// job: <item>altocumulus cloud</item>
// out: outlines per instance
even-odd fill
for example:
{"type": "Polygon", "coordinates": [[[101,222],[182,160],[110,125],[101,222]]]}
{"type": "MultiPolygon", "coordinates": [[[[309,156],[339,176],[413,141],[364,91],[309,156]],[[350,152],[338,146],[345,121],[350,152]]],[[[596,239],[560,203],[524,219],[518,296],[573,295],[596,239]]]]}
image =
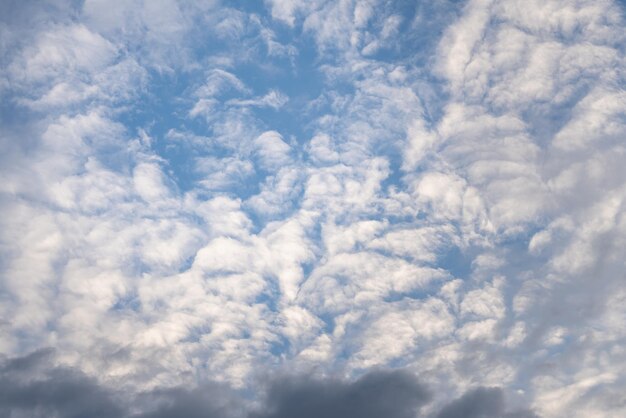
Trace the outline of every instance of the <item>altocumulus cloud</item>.
{"type": "Polygon", "coordinates": [[[312,416],[621,418],[626,415],[626,266],[623,251],[626,246],[626,36],[623,0],[479,0],[395,1],[373,0],[266,0],[262,2],[183,0],[0,1],[0,353],[2,359],[2,415],[50,416],[213,416],[258,418],[312,416]]]}

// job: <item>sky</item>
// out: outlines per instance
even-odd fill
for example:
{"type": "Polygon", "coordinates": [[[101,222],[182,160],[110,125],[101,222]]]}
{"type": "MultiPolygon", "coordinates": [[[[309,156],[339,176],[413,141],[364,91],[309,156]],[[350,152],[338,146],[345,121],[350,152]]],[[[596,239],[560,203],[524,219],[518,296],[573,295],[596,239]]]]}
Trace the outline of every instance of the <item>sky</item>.
{"type": "Polygon", "coordinates": [[[615,0],[206,0],[0,0],[0,417],[409,418],[623,418],[626,406],[626,3],[615,0]]]}

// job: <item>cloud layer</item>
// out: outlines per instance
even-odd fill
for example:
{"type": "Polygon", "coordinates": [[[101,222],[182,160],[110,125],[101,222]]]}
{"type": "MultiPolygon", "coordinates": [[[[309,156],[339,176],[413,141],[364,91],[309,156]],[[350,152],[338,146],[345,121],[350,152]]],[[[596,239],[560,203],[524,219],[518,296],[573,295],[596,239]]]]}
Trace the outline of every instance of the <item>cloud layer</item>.
{"type": "Polygon", "coordinates": [[[27,410],[26,414],[73,416],[230,416],[271,417],[344,414],[445,417],[621,417],[626,413],[625,286],[626,210],[626,94],[624,6],[611,0],[485,0],[418,2],[269,0],[257,5],[210,1],[66,1],[1,3],[0,12],[0,353],[4,354],[2,412],[27,410]]]}
{"type": "MultiPolygon", "coordinates": [[[[99,385],[96,380],[75,369],[54,365],[54,350],[43,349],[22,357],[4,359],[0,368],[0,386],[2,393],[0,400],[0,412],[5,416],[116,417],[152,418],[187,417],[209,418],[242,417],[258,418],[305,417],[343,417],[348,416],[405,418],[421,416],[420,409],[431,401],[431,392],[409,372],[400,370],[373,370],[354,381],[299,375],[275,376],[260,384],[257,390],[264,393],[260,402],[255,402],[225,386],[207,382],[195,388],[178,387],[148,391],[130,396],[117,390],[99,385]]],[[[436,418],[469,417],[536,417],[526,410],[504,414],[504,398],[499,388],[479,388],[444,406],[436,418]]]]}

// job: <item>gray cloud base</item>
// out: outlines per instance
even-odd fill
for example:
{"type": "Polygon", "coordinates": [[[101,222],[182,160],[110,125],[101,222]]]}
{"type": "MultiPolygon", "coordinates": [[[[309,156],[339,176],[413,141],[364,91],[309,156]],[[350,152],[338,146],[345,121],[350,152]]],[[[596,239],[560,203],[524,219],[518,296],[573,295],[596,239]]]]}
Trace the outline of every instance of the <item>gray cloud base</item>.
{"type": "MultiPolygon", "coordinates": [[[[0,364],[0,417],[47,417],[70,418],[88,417],[97,418],[172,418],[176,417],[195,418],[337,418],[348,417],[371,418],[403,418],[426,417],[419,411],[433,400],[432,391],[406,370],[372,370],[354,381],[299,375],[285,375],[272,378],[260,385],[261,401],[255,405],[234,390],[222,385],[205,383],[201,387],[161,389],[131,395],[99,383],[79,370],[54,365],[54,349],[43,349],[22,357],[6,359],[0,364]]],[[[537,418],[531,411],[507,412],[503,392],[497,388],[477,388],[444,406],[435,418],[537,418]]]]}
{"type": "Polygon", "coordinates": [[[415,417],[420,408],[431,399],[429,391],[410,374],[402,371],[380,371],[371,371],[354,382],[347,382],[333,379],[321,380],[299,377],[288,377],[272,383],[266,400],[265,411],[253,414],[251,418],[282,418],[295,417],[308,418],[325,417],[329,418],[350,417],[373,418],[379,417],[400,418],[415,417]]]}
{"type": "Polygon", "coordinates": [[[49,364],[52,350],[40,350],[26,356],[5,361],[0,369],[0,417],[24,416],[33,417],[52,417],[75,418],[84,417],[111,418],[123,416],[125,412],[115,399],[113,393],[80,371],[68,368],[53,367],[49,364]]]}

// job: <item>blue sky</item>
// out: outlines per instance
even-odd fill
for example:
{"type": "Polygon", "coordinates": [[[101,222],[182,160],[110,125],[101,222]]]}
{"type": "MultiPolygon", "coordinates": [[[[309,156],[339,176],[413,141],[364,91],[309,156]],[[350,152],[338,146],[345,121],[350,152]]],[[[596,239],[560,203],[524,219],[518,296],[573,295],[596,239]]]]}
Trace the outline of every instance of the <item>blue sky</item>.
{"type": "Polygon", "coordinates": [[[0,401],[0,412],[39,416],[164,416],[247,417],[327,416],[374,411],[393,417],[622,417],[626,412],[626,385],[624,253],[626,246],[626,120],[624,3],[607,0],[330,1],[270,0],[262,1],[3,1],[0,19],[0,387],[20,381],[17,392],[0,401]],[[89,401],[60,401],[78,384],[89,401]],[[312,399],[309,412],[298,411],[292,399],[312,399]],[[59,398],[42,396],[38,388],[58,387],[59,398]],[[370,399],[371,408],[350,401],[356,396],[370,399]],[[387,401],[397,394],[397,410],[387,401]]]}

